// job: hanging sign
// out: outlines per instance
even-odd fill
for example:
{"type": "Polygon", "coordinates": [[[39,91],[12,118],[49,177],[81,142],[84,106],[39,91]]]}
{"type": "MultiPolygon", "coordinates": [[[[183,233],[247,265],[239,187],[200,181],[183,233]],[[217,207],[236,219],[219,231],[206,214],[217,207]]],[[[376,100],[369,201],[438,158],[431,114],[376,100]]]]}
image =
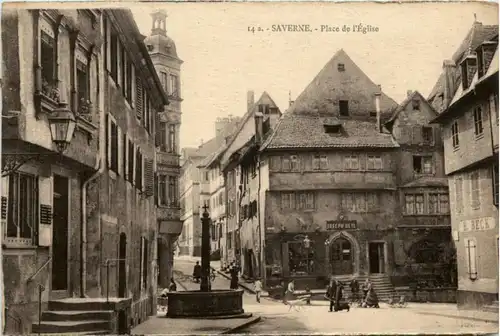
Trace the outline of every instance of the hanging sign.
{"type": "Polygon", "coordinates": [[[326,221],[326,229],[329,230],[353,230],[357,229],[357,221],[355,220],[333,220],[329,221],[326,221]]]}

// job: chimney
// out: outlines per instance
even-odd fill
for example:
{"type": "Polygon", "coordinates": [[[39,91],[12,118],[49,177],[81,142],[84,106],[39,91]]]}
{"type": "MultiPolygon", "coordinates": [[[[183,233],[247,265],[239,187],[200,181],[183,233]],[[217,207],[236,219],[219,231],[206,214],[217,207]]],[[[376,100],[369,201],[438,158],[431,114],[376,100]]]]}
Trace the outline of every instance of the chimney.
{"type": "Polygon", "coordinates": [[[254,104],[254,91],[249,90],[248,92],[247,90],[247,111],[250,112],[254,104]]]}
{"type": "Polygon", "coordinates": [[[461,70],[463,90],[464,90],[468,89],[477,70],[477,58],[476,56],[471,54],[471,55],[466,56],[466,58],[462,61],[461,66],[461,70]]]}
{"type": "Polygon", "coordinates": [[[376,116],[376,123],[378,132],[382,133],[381,116],[380,100],[381,92],[381,87],[382,86],[378,85],[378,88],[375,94],[375,98],[376,116]]]}
{"type": "Polygon", "coordinates": [[[443,108],[446,109],[449,105],[451,101],[454,91],[453,82],[454,84],[455,63],[451,60],[445,60],[443,63],[444,82],[443,103],[443,108]]]}
{"type": "Polygon", "coordinates": [[[261,145],[262,144],[263,136],[263,118],[264,116],[262,112],[257,111],[254,116],[255,124],[255,142],[257,145],[261,145]]]}
{"type": "Polygon", "coordinates": [[[407,97],[410,97],[413,92],[412,90],[407,90],[407,97]]]}

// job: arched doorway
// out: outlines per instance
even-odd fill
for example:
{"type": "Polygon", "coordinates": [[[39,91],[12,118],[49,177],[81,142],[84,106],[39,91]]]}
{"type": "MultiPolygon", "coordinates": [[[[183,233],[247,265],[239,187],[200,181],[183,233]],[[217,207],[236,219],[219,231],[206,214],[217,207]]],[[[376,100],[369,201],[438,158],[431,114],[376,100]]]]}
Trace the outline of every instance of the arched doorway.
{"type": "Polygon", "coordinates": [[[127,246],[126,238],[126,234],[122,232],[119,239],[119,258],[118,265],[119,263],[118,272],[118,297],[122,298],[126,297],[126,244],[127,246]]]}
{"type": "Polygon", "coordinates": [[[337,275],[352,274],[354,269],[354,259],[353,247],[351,243],[346,237],[340,236],[332,241],[330,245],[330,263],[332,275],[337,275]]]}

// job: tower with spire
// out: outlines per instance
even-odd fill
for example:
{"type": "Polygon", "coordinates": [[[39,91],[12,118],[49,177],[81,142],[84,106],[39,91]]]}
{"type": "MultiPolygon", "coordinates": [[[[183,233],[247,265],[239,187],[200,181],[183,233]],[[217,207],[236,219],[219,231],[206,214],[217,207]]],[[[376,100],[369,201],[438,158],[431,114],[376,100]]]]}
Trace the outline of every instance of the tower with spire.
{"type": "Polygon", "coordinates": [[[175,42],[167,33],[167,13],[163,10],[157,10],[151,13],[152,21],[151,33],[144,41],[163,87],[169,98],[169,105],[164,107],[164,112],[160,112],[156,120],[156,151],[160,153],[157,157],[158,188],[166,188],[158,193],[167,199],[159,199],[159,206],[157,210],[157,217],[159,229],[158,246],[158,286],[164,288],[168,287],[172,276],[173,258],[175,243],[182,230],[182,223],[180,219],[179,203],[180,197],[179,191],[180,157],[179,135],[181,120],[181,104],[182,100],[181,79],[181,66],[183,62],[178,56],[175,42]]]}

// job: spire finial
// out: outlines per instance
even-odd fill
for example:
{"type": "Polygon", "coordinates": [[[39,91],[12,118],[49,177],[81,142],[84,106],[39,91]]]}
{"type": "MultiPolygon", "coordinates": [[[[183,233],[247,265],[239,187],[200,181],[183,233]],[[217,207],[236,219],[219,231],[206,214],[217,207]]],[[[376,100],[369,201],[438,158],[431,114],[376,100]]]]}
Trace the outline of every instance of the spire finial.
{"type": "Polygon", "coordinates": [[[472,14],[474,15],[474,22],[477,23],[478,22],[477,19],[477,14],[476,13],[472,14]]]}

